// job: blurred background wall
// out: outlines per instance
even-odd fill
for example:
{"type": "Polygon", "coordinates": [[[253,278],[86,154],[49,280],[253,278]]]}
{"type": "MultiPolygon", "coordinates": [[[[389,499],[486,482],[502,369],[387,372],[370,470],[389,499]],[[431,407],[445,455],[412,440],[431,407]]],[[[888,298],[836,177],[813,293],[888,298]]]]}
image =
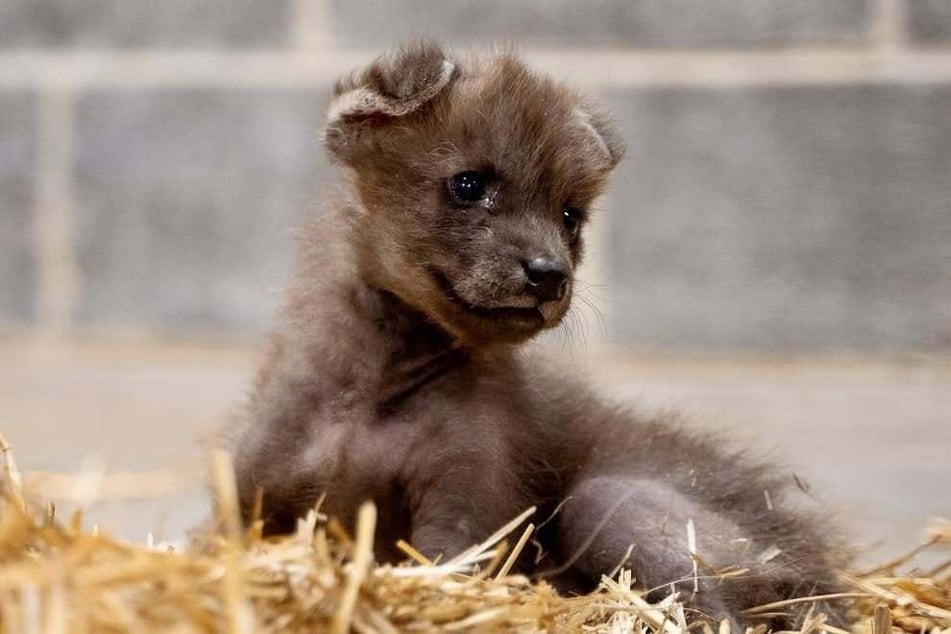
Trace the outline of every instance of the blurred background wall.
{"type": "Polygon", "coordinates": [[[946,0],[494,0],[448,2],[436,0],[165,0],[1,0],[0,5],[0,294],[0,323],[5,330],[68,334],[147,334],[193,338],[254,336],[267,330],[293,258],[292,227],[301,223],[330,173],[319,142],[320,121],[332,79],[406,37],[431,36],[461,47],[501,39],[517,43],[537,65],[602,99],[614,112],[630,148],[593,232],[585,291],[604,317],[587,335],[615,346],[666,351],[948,351],[951,347],[951,3],[946,0]]]}

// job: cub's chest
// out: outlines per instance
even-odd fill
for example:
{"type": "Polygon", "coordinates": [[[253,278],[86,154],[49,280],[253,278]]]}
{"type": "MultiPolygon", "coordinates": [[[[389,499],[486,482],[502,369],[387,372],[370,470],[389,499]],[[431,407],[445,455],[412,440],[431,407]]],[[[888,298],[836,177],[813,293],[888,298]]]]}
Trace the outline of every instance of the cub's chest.
{"type": "Polygon", "coordinates": [[[423,452],[465,451],[478,452],[480,447],[497,451],[514,429],[524,428],[522,404],[510,388],[489,375],[479,376],[465,368],[438,376],[404,394],[397,400],[383,398],[385,392],[370,406],[341,414],[352,417],[347,442],[350,459],[374,463],[386,468],[400,468],[400,461],[423,452]]]}
{"type": "Polygon", "coordinates": [[[425,466],[426,461],[449,454],[476,460],[485,454],[508,455],[511,447],[520,444],[513,436],[528,427],[523,398],[511,373],[499,373],[497,366],[458,364],[431,373],[428,365],[407,368],[350,393],[350,398],[327,398],[322,409],[313,413],[307,436],[298,453],[305,471],[315,472],[321,481],[347,480],[385,485],[425,466]]]}
{"type": "Polygon", "coordinates": [[[518,377],[481,366],[464,365],[456,368],[450,368],[400,393],[398,398],[387,397],[393,390],[383,390],[372,418],[373,426],[412,429],[411,435],[418,433],[426,437],[454,431],[458,428],[471,428],[478,423],[484,434],[495,428],[504,427],[506,422],[524,415],[526,399],[518,387],[521,383],[518,377]]]}

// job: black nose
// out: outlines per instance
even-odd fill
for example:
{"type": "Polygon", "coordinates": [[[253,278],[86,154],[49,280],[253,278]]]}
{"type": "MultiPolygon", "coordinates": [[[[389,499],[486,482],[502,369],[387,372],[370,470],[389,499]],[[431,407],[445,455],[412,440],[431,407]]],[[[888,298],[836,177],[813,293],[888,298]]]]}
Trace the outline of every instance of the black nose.
{"type": "Polygon", "coordinates": [[[539,257],[523,263],[528,280],[528,290],[542,302],[562,300],[567,290],[568,282],[564,267],[551,258],[547,257],[539,257]]]}

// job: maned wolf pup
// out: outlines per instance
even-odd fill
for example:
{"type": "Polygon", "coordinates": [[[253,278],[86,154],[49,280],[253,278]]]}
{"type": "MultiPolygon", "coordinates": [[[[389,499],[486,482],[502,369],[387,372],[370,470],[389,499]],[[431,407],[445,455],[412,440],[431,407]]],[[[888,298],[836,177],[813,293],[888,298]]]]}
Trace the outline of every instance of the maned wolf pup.
{"type": "Polygon", "coordinates": [[[605,115],[567,88],[531,71],[513,54],[452,58],[436,45],[408,46],[337,82],[325,132],[325,144],[334,161],[348,168],[345,186],[307,230],[300,269],[289,291],[283,319],[256,384],[234,448],[240,501],[248,522],[260,488],[267,532],[289,531],[325,492],[324,511],[350,522],[362,501],[374,500],[380,511],[376,554],[382,561],[402,558],[393,543],[405,537],[427,556],[451,556],[479,541],[531,505],[539,506],[538,520],[554,515],[536,537],[548,555],[538,564],[527,554],[521,558],[524,572],[542,574],[562,589],[592,589],[601,575],[624,564],[656,598],[676,590],[701,613],[742,623],[741,611],[757,604],[834,591],[837,560],[818,526],[783,502],[787,479],[703,437],[679,430],[671,418],[648,420],[605,401],[555,368],[530,363],[518,346],[559,323],[570,306],[588,212],[622,154],[622,144],[605,115]],[[688,548],[688,524],[695,528],[695,559],[688,548]],[[717,577],[730,568],[749,569],[745,575],[717,577]]]}

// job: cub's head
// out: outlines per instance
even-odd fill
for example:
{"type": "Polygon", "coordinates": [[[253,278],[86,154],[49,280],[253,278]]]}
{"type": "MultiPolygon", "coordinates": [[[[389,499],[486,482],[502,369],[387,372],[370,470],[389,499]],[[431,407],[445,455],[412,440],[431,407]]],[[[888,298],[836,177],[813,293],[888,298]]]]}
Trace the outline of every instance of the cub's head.
{"type": "Polygon", "coordinates": [[[420,44],[377,59],[370,67],[338,82],[328,116],[325,140],[331,158],[351,168],[359,204],[352,220],[351,235],[365,279],[415,307],[466,345],[479,346],[522,341],[561,322],[571,302],[575,270],[583,253],[583,230],[592,204],[622,154],[622,145],[605,117],[568,89],[531,71],[513,54],[453,59],[435,45],[420,44]]]}

